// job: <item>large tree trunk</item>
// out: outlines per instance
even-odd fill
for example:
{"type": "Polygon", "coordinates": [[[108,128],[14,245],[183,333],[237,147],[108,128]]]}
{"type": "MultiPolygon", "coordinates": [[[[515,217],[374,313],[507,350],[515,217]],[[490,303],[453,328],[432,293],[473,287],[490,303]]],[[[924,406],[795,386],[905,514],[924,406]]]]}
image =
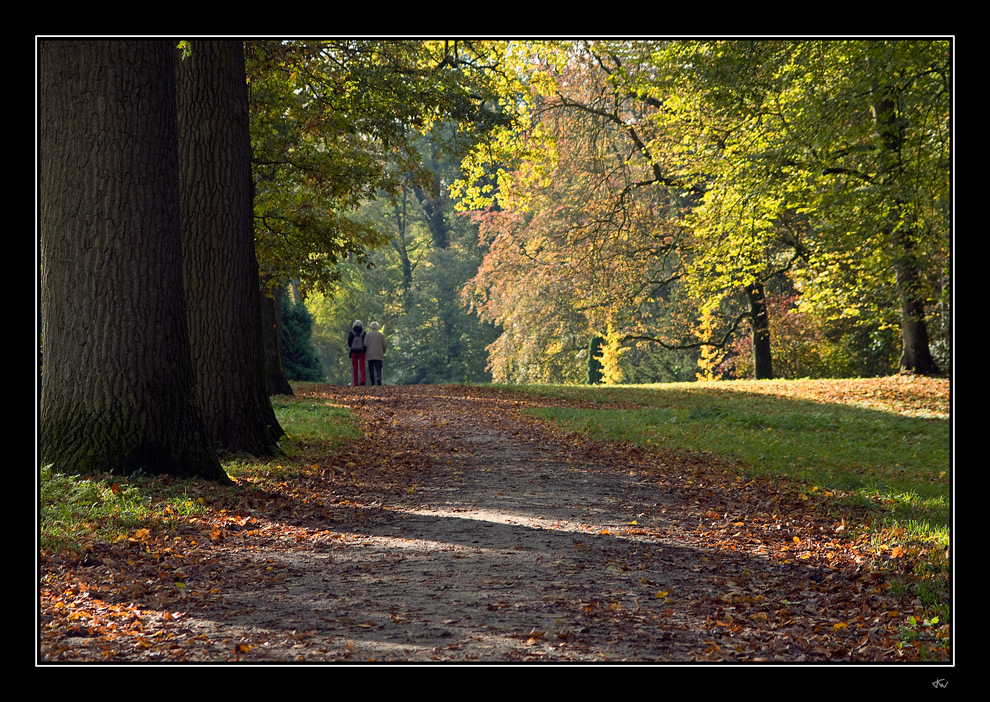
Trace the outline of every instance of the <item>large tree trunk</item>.
{"type": "Polygon", "coordinates": [[[261,455],[278,453],[278,439],[283,435],[269,400],[264,372],[261,317],[261,296],[254,248],[248,103],[242,42],[238,41],[192,41],[190,55],[178,62],[178,113],[184,271],[191,345],[196,366],[198,395],[210,437],[217,449],[261,455]]]}
{"type": "Polygon", "coordinates": [[[759,380],[773,379],[772,360],[770,337],[769,319],[764,289],[760,283],[754,283],[746,289],[750,310],[750,321],[752,333],[752,350],[755,378],[759,380]]]}
{"type": "Polygon", "coordinates": [[[230,482],[211,447],[195,397],[194,372],[189,351],[182,280],[173,43],[165,41],[52,41],[41,41],[39,58],[41,287],[45,370],[40,413],[40,459],[62,472],[131,474],[136,471],[230,482]]]}

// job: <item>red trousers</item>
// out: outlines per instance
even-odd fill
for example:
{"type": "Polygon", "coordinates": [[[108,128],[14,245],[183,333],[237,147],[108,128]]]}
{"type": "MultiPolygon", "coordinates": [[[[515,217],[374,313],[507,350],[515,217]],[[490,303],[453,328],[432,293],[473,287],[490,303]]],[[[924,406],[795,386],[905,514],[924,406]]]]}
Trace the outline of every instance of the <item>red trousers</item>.
{"type": "Polygon", "coordinates": [[[366,364],[365,362],[366,354],[362,352],[363,353],[355,353],[351,355],[352,363],[352,380],[354,386],[364,385],[366,381],[366,364]]]}

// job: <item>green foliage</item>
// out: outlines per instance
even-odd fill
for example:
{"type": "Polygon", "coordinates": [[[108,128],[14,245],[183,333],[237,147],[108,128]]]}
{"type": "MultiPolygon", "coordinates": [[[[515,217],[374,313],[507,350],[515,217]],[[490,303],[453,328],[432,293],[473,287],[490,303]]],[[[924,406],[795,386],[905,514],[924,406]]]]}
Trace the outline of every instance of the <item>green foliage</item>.
{"type": "Polygon", "coordinates": [[[518,330],[535,327],[551,312],[566,327],[562,336],[615,324],[631,339],[650,340],[671,351],[697,344],[691,333],[700,309],[718,310],[721,320],[708,333],[719,339],[747,313],[745,291],[755,284],[791,286],[802,297],[801,309],[822,331],[823,372],[872,368],[885,374],[888,332],[923,316],[935,332],[933,347],[948,358],[949,270],[949,44],[944,41],[727,41],[672,41],[531,42],[512,46],[522,70],[514,87],[529,108],[522,117],[465,160],[465,178],[456,186],[463,208],[495,206],[485,222],[492,249],[471,289],[481,313],[500,324],[503,335],[491,350],[496,379],[526,382],[567,379],[551,369],[560,348],[526,349],[518,330]],[[669,307],[667,314],[646,314],[659,299],[669,307]]]}
{"type": "MultiPolygon", "coordinates": [[[[383,369],[386,384],[485,382],[492,378],[486,368],[486,349],[494,339],[493,328],[466,310],[459,291],[476,270],[481,256],[476,225],[470,218],[454,215],[452,204],[440,187],[429,191],[411,181],[405,181],[393,198],[382,197],[366,203],[352,216],[366,225],[389,235],[389,244],[371,254],[372,267],[344,264],[337,267],[340,283],[333,296],[311,295],[308,301],[318,323],[314,336],[332,382],[346,382],[351,373],[344,342],[353,320],[377,321],[389,342],[383,369]]],[[[446,123],[416,142],[423,168],[436,183],[452,178],[457,169],[456,144],[446,123]]]]}
{"type": "Polygon", "coordinates": [[[908,320],[896,316],[905,299],[931,314],[940,312],[936,304],[944,284],[950,228],[947,213],[949,162],[949,46],[945,41],[747,41],[694,43],[678,48],[683,66],[691,64],[690,84],[698,93],[695,115],[711,114],[709,136],[724,156],[712,165],[705,196],[688,220],[703,246],[692,281],[710,294],[778,266],[790,255],[793,278],[807,309],[825,321],[856,318],[861,326],[904,325],[908,320]],[[717,266],[728,258],[741,265],[717,266]]]}
{"type": "Polygon", "coordinates": [[[628,384],[647,384],[677,382],[688,382],[696,379],[698,355],[697,349],[659,351],[653,344],[640,342],[630,345],[621,360],[624,382],[628,384]]]}
{"type": "Polygon", "coordinates": [[[591,339],[589,343],[587,365],[587,384],[592,385],[602,384],[603,380],[603,367],[601,361],[602,346],[605,340],[595,334],[591,339]]]}
{"type": "MultiPolygon", "coordinates": [[[[822,318],[812,305],[806,304],[794,293],[770,296],[768,302],[772,331],[771,344],[775,376],[779,378],[858,378],[887,376],[897,372],[900,349],[899,330],[893,325],[880,326],[869,319],[849,318],[822,318]]],[[[733,355],[723,365],[737,379],[754,378],[750,337],[743,336],[737,339],[732,346],[733,355]]]]}
{"type": "Polygon", "coordinates": [[[451,246],[442,250],[431,249],[426,232],[422,232],[422,253],[408,289],[402,286],[401,264],[393,248],[385,247],[374,254],[375,266],[371,269],[355,266],[344,266],[341,286],[333,298],[315,295],[309,299],[317,322],[314,339],[320,349],[331,382],[347,382],[351,373],[345,342],[348,330],[354,319],[379,322],[388,342],[384,365],[385,382],[389,384],[483,382],[491,380],[486,365],[486,348],[495,337],[491,326],[475,318],[461,304],[457,291],[476,268],[477,254],[471,243],[470,223],[463,222],[467,229],[460,235],[454,227],[455,237],[451,246]]]}
{"type": "Polygon", "coordinates": [[[320,381],[326,376],[312,344],[312,330],[313,318],[302,301],[290,301],[287,295],[282,295],[282,352],[284,369],[289,380],[320,381]]]}
{"type": "Polygon", "coordinates": [[[499,42],[434,42],[414,40],[335,40],[331,41],[253,41],[246,44],[254,167],[257,254],[263,279],[278,280],[299,279],[304,289],[331,292],[338,282],[339,264],[348,260],[367,264],[368,252],[388,241],[381,231],[352,217],[358,206],[382,193],[395,193],[407,175],[422,184],[427,182],[413,140],[440,118],[454,117],[464,135],[482,133],[503,118],[499,111],[491,109],[488,66],[499,62],[499,42]]]}
{"type": "MultiPolygon", "coordinates": [[[[476,346],[490,341],[476,320],[465,325],[458,323],[456,270],[448,275],[441,253],[430,252],[433,262],[424,262],[413,287],[412,271],[421,254],[414,249],[414,239],[429,249],[421,233],[433,234],[435,248],[447,249],[450,208],[443,182],[455,179],[460,150],[509,118],[498,98],[505,42],[393,40],[334,40],[330,41],[255,41],[246,43],[254,156],[256,247],[262,278],[274,284],[293,279],[308,299],[319,320],[313,337],[329,378],[342,381],[351,374],[343,342],[353,319],[376,320],[391,334],[385,378],[394,382],[434,382],[484,377],[484,361],[476,346]],[[421,339],[442,337],[453,340],[423,346],[421,339]],[[411,206],[410,227],[403,209],[411,206]],[[384,273],[370,270],[373,265],[384,267],[384,273]]],[[[289,377],[313,378],[311,359],[291,360],[286,364],[289,377]]]]}
{"type": "MultiPolygon", "coordinates": [[[[372,321],[378,321],[387,337],[391,334],[390,318],[383,315],[382,307],[377,300],[373,285],[369,282],[387,272],[379,266],[369,269],[355,264],[342,264],[338,267],[339,283],[331,296],[315,291],[306,297],[306,305],[313,318],[312,339],[314,348],[324,372],[326,381],[335,384],[350,384],[352,369],[347,342],[348,334],[355,320],[362,320],[367,326],[372,321]]],[[[390,348],[386,355],[388,363],[392,354],[392,340],[389,339],[390,348]]]]}

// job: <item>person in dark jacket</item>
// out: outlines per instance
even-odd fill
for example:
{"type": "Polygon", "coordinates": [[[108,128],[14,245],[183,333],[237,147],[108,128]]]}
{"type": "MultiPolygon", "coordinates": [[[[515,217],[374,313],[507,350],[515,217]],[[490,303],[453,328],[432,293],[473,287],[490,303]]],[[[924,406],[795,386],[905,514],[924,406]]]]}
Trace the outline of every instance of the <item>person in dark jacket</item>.
{"type": "Polygon", "coordinates": [[[353,324],[348,336],[348,343],[349,351],[352,362],[352,378],[353,386],[366,385],[366,377],[365,362],[366,364],[365,334],[362,322],[358,320],[353,324]]]}

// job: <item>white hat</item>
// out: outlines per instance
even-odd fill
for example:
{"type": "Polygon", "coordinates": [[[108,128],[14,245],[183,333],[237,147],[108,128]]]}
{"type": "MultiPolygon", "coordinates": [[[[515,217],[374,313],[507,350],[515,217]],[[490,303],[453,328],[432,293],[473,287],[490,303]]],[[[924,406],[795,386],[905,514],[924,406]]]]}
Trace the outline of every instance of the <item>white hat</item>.
{"type": "Polygon", "coordinates": [[[370,326],[370,327],[372,330],[376,330],[379,328],[379,324],[376,322],[372,322],[370,326]]]}

